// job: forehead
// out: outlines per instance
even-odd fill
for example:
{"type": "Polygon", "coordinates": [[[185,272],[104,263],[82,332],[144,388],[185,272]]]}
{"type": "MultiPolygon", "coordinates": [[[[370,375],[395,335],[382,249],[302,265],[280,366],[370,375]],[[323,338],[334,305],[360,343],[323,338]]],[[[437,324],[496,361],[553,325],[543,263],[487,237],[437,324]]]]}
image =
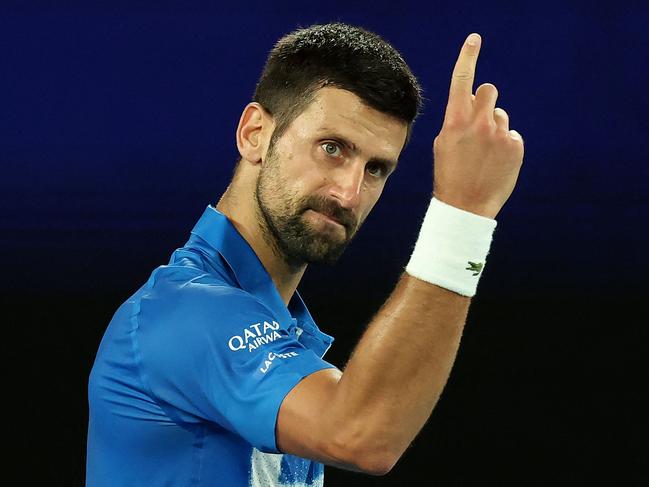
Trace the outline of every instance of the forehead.
{"type": "Polygon", "coordinates": [[[361,148],[365,147],[380,148],[391,153],[398,155],[404,144],[407,131],[407,124],[403,121],[365,105],[359,97],[349,91],[331,87],[319,89],[314,100],[301,115],[297,117],[294,124],[295,128],[305,136],[312,136],[316,133],[326,134],[333,131],[350,138],[357,145],[361,148]]]}

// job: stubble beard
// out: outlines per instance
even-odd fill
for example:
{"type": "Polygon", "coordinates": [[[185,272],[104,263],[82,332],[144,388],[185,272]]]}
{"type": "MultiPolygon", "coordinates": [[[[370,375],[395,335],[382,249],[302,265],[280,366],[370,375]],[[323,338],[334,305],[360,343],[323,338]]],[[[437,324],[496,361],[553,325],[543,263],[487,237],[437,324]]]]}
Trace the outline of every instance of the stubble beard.
{"type": "Polygon", "coordinates": [[[358,227],[351,211],[340,207],[337,203],[315,195],[299,197],[296,191],[291,191],[289,181],[280,175],[278,156],[273,152],[273,147],[269,147],[265,164],[260,173],[255,192],[258,222],[266,241],[281,258],[291,267],[296,269],[306,264],[333,264],[338,260],[357,231],[358,227]],[[345,237],[336,237],[328,233],[318,231],[305,219],[304,214],[309,209],[331,216],[343,224],[345,231],[345,237]]]}

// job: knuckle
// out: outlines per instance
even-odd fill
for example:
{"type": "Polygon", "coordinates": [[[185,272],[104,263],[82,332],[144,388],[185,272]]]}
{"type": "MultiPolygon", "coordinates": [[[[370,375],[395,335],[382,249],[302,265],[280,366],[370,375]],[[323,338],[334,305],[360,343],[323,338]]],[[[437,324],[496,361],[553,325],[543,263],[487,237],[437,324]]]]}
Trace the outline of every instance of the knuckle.
{"type": "Polygon", "coordinates": [[[449,116],[447,116],[444,122],[444,128],[447,130],[454,131],[462,129],[467,125],[467,121],[464,116],[456,114],[452,114],[449,116]]]}
{"type": "Polygon", "coordinates": [[[499,143],[504,144],[507,146],[515,142],[508,131],[504,129],[499,129],[496,131],[496,135],[499,143]]]}
{"type": "Polygon", "coordinates": [[[494,110],[494,116],[498,116],[507,119],[509,119],[509,117],[506,111],[503,109],[499,107],[496,107],[494,110]]]}
{"type": "Polygon", "coordinates": [[[513,130],[509,130],[510,137],[514,140],[522,145],[524,145],[524,140],[521,134],[515,130],[511,129],[513,130]]]}
{"type": "Polygon", "coordinates": [[[509,137],[508,143],[511,150],[514,155],[518,159],[522,160],[524,153],[524,145],[521,139],[516,139],[509,137]]]}
{"type": "Polygon", "coordinates": [[[465,81],[470,80],[474,77],[470,71],[460,70],[454,74],[454,79],[465,81]]]}
{"type": "Polygon", "coordinates": [[[524,144],[521,142],[519,142],[518,144],[517,142],[518,154],[521,160],[521,164],[524,156],[525,151],[524,144]]]}
{"type": "Polygon", "coordinates": [[[484,83],[480,85],[476,91],[485,92],[485,94],[488,94],[492,96],[497,96],[498,94],[498,90],[496,86],[491,83],[484,83]]]}
{"type": "Polygon", "coordinates": [[[489,117],[485,116],[481,116],[476,119],[475,124],[475,129],[478,133],[483,135],[492,133],[494,126],[494,121],[489,117]]]}

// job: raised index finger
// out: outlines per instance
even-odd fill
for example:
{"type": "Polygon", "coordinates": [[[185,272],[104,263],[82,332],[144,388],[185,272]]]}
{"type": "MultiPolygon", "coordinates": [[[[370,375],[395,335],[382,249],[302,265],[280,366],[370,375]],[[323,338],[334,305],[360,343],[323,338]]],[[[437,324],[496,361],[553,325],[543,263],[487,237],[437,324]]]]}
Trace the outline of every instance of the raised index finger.
{"type": "Polygon", "coordinates": [[[476,65],[481,43],[481,39],[480,35],[476,33],[472,33],[467,38],[461,50],[453,71],[447,108],[447,115],[467,115],[470,113],[472,106],[472,89],[474,81],[475,71],[476,65]]]}

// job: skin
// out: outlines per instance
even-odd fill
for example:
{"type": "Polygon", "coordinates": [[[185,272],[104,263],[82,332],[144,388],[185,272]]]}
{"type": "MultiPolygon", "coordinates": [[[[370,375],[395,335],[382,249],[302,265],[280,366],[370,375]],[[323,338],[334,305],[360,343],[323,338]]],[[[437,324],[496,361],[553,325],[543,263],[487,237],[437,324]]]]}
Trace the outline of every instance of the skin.
{"type": "Polygon", "coordinates": [[[257,191],[261,180],[261,196],[271,211],[295,212],[298,199],[309,196],[324,200],[336,210],[330,216],[309,207],[301,214],[301,220],[316,235],[329,242],[332,246],[345,244],[351,239],[376,203],[382,192],[389,174],[393,172],[406,137],[406,124],[364,105],[356,95],[341,89],[326,87],[319,90],[315,101],[295,119],[273,149],[275,156],[269,155],[268,147],[275,124],[273,118],[257,103],[249,103],[243,111],[237,131],[237,144],[242,160],[236,175],[216,207],[229,218],[255,251],[274,282],[285,303],[289,302],[306,268],[307,262],[293,262],[278,250],[260,213],[257,191]],[[343,145],[341,138],[355,146],[354,150],[343,145]],[[346,224],[337,223],[330,218],[336,218],[346,224]],[[379,164],[376,160],[382,160],[385,164],[379,164]]]}
{"type": "MultiPolygon", "coordinates": [[[[471,299],[404,274],[361,338],[343,372],[334,368],[317,372],[303,379],[285,398],[279,412],[276,429],[277,444],[281,451],[347,469],[378,475],[388,473],[429,418],[447,380],[458,349],[471,299]]],[[[265,202],[274,210],[298,212],[300,222],[332,245],[346,243],[348,232],[316,211],[299,206],[300,198],[313,193],[337,204],[354,223],[348,230],[357,230],[378,199],[385,184],[385,175],[377,178],[370,159],[378,157],[396,162],[404,143],[406,124],[363,105],[354,94],[333,88],[321,89],[316,100],[291,126],[274,149],[276,160],[267,153],[274,122],[261,106],[251,103],[244,109],[237,131],[237,143],[242,159],[241,167],[218,205],[251,245],[274,281],[284,301],[288,303],[305,271],[306,263],[290,262],[278,249],[259,214],[259,199],[255,197],[263,171],[271,169],[269,182],[283,185],[268,184],[265,202]],[[329,131],[319,134],[322,127],[333,127],[357,146],[356,151],[343,151],[340,158],[322,154],[322,143],[336,138],[329,131]],[[270,187],[281,194],[272,199],[270,187]],[[295,205],[282,206],[285,197],[295,205]]],[[[495,105],[498,93],[494,84],[482,84],[473,95],[472,88],[481,39],[473,33],[463,45],[453,72],[443,127],[434,141],[434,196],[447,204],[494,219],[515,187],[523,157],[523,140],[519,133],[509,129],[509,116],[495,105]]]]}

